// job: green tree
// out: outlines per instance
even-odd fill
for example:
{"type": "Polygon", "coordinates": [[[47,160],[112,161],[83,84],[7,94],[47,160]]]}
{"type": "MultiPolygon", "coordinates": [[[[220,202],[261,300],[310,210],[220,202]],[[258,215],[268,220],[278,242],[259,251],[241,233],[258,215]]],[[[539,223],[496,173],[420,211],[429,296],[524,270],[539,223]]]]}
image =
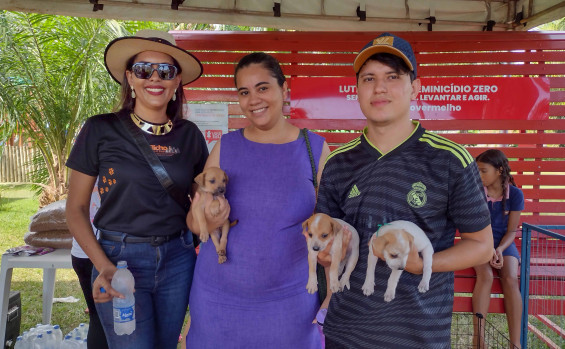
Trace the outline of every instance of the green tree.
{"type": "Polygon", "coordinates": [[[0,141],[6,140],[17,130],[40,150],[41,158],[37,162],[42,170],[34,174],[34,180],[41,188],[40,206],[66,197],[68,176],[65,162],[70,152],[73,141],[84,121],[89,116],[110,111],[116,100],[118,86],[107,74],[103,61],[104,47],[113,39],[147,27],[158,28],[165,25],[142,22],[128,22],[35,14],[30,14],[2,11],[0,15],[0,141]]]}
{"type": "Polygon", "coordinates": [[[565,18],[562,18],[557,20],[543,24],[535,28],[535,30],[550,31],[564,31],[565,29],[565,18]]]}

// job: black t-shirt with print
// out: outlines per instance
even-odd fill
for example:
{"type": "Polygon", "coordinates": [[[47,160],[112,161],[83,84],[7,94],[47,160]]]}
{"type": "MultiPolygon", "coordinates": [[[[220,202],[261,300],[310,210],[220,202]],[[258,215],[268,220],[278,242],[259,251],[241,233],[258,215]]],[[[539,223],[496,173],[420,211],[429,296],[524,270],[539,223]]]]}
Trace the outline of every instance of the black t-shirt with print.
{"type": "MultiPolygon", "coordinates": [[[[88,118],[77,138],[66,164],[69,168],[90,176],[98,176],[99,191],[101,196],[101,206],[94,219],[94,224],[101,229],[126,233],[138,236],[160,236],[169,235],[186,228],[185,212],[164,189],[144,157],[115,114],[103,114],[88,118]]],[[[187,195],[190,191],[194,177],[202,171],[208,155],[208,150],[202,134],[194,123],[183,119],[175,121],[172,129],[168,134],[157,136],[143,133],[177,187],[187,195]]]]}
{"type": "Polygon", "coordinates": [[[379,260],[375,273],[375,293],[366,297],[362,290],[366,274],[370,239],[380,226],[394,220],[408,220],[418,225],[430,239],[436,253],[453,246],[456,229],[465,233],[480,231],[490,224],[490,217],[476,164],[465,148],[445,138],[427,131],[416,122],[416,127],[408,139],[388,153],[383,154],[368,140],[366,133],[331,153],[326,162],[319,189],[316,211],[345,220],[356,228],[360,236],[360,256],[350,280],[351,288],[333,294],[324,325],[324,335],[331,340],[348,348],[449,348],[454,289],[454,272],[432,273],[429,292],[419,293],[417,288],[423,276],[403,272],[396,288],[396,298],[388,303],[383,300],[391,270],[384,261],[379,260]]]}

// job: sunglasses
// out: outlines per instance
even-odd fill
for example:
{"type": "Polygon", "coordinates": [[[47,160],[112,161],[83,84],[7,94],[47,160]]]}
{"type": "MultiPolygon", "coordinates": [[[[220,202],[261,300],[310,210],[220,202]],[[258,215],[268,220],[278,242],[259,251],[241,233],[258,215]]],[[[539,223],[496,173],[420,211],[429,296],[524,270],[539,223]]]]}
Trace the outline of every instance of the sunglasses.
{"type": "Polygon", "coordinates": [[[155,71],[157,71],[159,78],[163,80],[170,80],[174,79],[177,75],[178,70],[177,67],[171,64],[161,63],[152,63],[140,62],[132,65],[132,71],[137,78],[142,79],[148,79],[152,76],[155,71]],[[154,66],[158,66],[155,69],[154,66]]]}

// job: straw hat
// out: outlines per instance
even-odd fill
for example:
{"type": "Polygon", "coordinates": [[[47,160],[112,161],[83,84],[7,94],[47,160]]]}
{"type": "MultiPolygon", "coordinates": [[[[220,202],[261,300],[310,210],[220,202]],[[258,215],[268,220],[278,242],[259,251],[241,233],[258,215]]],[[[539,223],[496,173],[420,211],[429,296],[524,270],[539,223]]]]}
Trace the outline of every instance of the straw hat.
{"type": "Polygon", "coordinates": [[[132,57],[144,51],[154,51],[167,54],[175,59],[181,67],[182,86],[198,79],[202,73],[202,65],[198,59],[188,52],[177,46],[174,37],[170,34],[166,32],[155,30],[140,30],[134,36],[122,37],[116,39],[109,43],[105,50],[104,59],[105,65],[108,71],[114,80],[121,84],[128,60],[132,57]]]}

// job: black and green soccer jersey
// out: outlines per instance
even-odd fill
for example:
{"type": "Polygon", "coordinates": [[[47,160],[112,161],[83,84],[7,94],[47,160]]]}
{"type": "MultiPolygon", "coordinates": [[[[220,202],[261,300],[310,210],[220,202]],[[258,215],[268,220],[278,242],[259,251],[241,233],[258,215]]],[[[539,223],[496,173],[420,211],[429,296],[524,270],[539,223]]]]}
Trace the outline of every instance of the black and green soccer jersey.
{"type": "Polygon", "coordinates": [[[366,137],[366,131],[358,138],[331,153],[324,168],[318,196],[317,211],[345,220],[356,228],[360,236],[360,257],[350,280],[351,289],[333,294],[324,326],[324,333],[328,338],[349,348],[449,348],[454,286],[453,272],[432,273],[429,291],[421,295],[417,288],[422,276],[406,272],[402,274],[396,290],[396,298],[388,304],[383,299],[391,270],[380,259],[377,265],[375,279],[375,293],[371,296],[365,296],[362,291],[367,266],[368,244],[371,235],[377,231],[379,225],[396,220],[405,220],[413,222],[423,229],[431,241],[436,253],[453,246],[456,229],[463,233],[480,231],[491,223],[476,164],[471,156],[462,146],[425,130],[416,122],[416,128],[407,140],[386,154],[382,154],[366,137]]]}

